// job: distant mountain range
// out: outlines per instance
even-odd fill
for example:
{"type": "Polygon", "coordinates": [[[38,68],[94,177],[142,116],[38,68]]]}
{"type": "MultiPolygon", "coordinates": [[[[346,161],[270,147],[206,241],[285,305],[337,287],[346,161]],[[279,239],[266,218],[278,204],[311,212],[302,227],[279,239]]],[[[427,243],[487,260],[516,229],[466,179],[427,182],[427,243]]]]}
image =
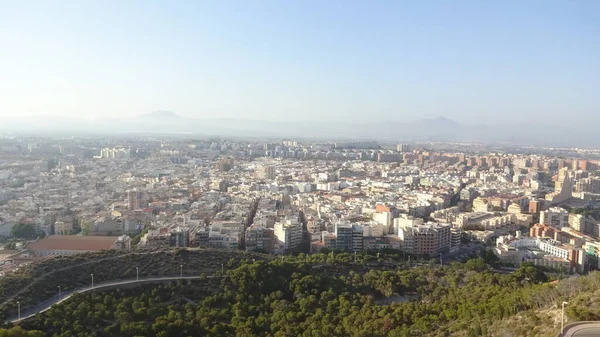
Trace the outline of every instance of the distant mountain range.
{"type": "Polygon", "coordinates": [[[169,111],[156,111],[134,117],[102,119],[90,121],[62,118],[20,118],[0,122],[0,131],[33,132],[51,132],[89,134],[140,133],[197,134],[212,136],[267,137],[292,137],[344,139],[365,139],[385,141],[423,141],[495,143],[529,145],[596,147],[600,147],[600,140],[595,137],[596,131],[594,126],[576,126],[572,125],[556,126],[517,124],[495,125],[463,125],[447,118],[423,119],[412,122],[378,121],[366,123],[338,122],[276,121],[263,121],[225,118],[207,119],[186,118],[169,111]]]}

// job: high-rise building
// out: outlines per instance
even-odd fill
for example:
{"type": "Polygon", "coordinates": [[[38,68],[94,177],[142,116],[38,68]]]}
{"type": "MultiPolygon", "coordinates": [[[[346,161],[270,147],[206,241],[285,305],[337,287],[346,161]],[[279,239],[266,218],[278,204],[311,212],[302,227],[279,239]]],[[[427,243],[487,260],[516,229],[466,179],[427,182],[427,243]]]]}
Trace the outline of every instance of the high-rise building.
{"type": "Polygon", "coordinates": [[[283,253],[288,252],[293,249],[299,246],[302,240],[302,225],[296,220],[284,220],[284,221],[275,223],[274,228],[274,235],[275,235],[278,247],[275,249],[279,252],[283,253]]]}
{"type": "Polygon", "coordinates": [[[541,212],[541,210],[543,202],[540,200],[531,200],[529,203],[529,213],[532,214],[537,214],[541,212]]]}
{"type": "Polygon", "coordinates": [[[398,144],[397,147],[397,151],[400,152],[409,152],[410,150],[410,145],[408,144],[398,144]]]}
{"type": "Polygon", "coordinates": [[[377,212],[373,214],[373,220],[380,223],[383,227],[383,233],[384,235],[389,233],[392,222],[392,217],[391,212],[385,211],[381,212],[377,212]]]}
{"type": "Polygon", "coordinates": [[[175,230],[171,231],[170,236],[170,240],[169,242],[171,247],[188,247],[189,245],[189,230],[185,228],[178,228],[175,230]]]}
{"type": "Polygon", "coordinates": [[[455,252],[459,250],[460,248],[462,236],[462,232],[461,228],[457,227],[451,227],[450,232],[451,236],[450,241],[451,239],[450,246],[450,252],[455,252]]]}
{"type": "Polygon", "coordinates": [[[352,247],[352,251],[354,252],[358,252],[363,251],[364,246],[363,245],[363,239],[364,235],[362,226],[354,224],[353,226],[352,247]]]}
{"type": "Polygon", "coordinates": [[[245,245],[247,251],[251,251],[260,250],[269,253],[273,253],[274,249],[274,243],[275,237],[273,229],[267,228],[253,224],[246,229],[245,236],[245,245]]]}
{"type": "Polygon", "coordinates": [[[450,251],[451,245],[451,224],[431,223],[427,223],[408,227],[403,227],[399,228],[399,237],[402,243],[401,244],[403,250],[412,254],[427,255],[431,256],[450,251]]]}
{"type": "Polygon", "coordinates": [[[352,251],[352,243],[354,232],[352,223],[339,222],[335,224],[336,246],[336,250],[347,251],[352,251]]]}
{"type": "Polygon", "coordinates": [[[135,210],[144,207],[143,202],[143,193],[138,191],[132,190],[127,192],[128,204],[128,208],[131,210],[135,210]]]}

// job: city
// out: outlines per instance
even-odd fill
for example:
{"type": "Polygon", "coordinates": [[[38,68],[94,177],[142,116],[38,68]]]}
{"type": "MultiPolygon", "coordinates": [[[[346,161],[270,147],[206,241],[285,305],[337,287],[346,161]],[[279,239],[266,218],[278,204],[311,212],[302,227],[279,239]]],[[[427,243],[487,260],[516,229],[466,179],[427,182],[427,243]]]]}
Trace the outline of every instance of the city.
{"type": "Polygon", "coordinates": [[[25,263],[56,254],[71,254],[111,249],[128,251],[142,248],[195,247],[255,251],[274,254],[394,250],[422,259],[452,259],[464,253],[470,242],[485,246],[506,264],[516,266],[527,262],[568,273],[582,273],[598,268],[600,229],[600,161],[580,158],[561,159],[543,155],[516,155],[505,153],[446,152],[425,150],[426,144],[398,144],[395,149],[384,149],[375,142],[335,142],[305,143],[295,140],[260,142],[221,139],[199,140],[147,138],[83,139],[18,138],[10,136],[1,138],[0,234],[9,242],[2,257],[3,275],[25,263]]]}
{"type": "Polygon", "coordinates": [[[114,1],[0,0],[0,323],[1,337],[600,337],[600,112],[600,34],[598,1],[275,1],[114,1]]]}

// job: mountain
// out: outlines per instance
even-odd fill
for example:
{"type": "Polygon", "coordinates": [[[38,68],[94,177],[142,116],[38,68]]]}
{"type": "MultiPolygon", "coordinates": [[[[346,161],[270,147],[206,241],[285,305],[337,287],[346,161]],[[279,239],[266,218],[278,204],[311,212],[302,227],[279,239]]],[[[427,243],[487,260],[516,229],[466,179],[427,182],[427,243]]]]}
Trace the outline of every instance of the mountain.
{"type": "Polygon", "coordinates": [[[421,119],[410,122],[382,121],[359,123],[340,121],[321,121],[317,122],[305,121],[265,121],[227,118],[197,119],[184,117],[170,111],[160,110],[136,116],[124,118],[105,118],[92,121],[53,117],[49,118],[23,118],[4,120],[0,124],[0,132],[12,131],[36,133],[105,134],[139,133],[188,134],[198,134],[210,136],[239,137],[272,137],[283,138],[292,137],[338,139],[365,139],[387,141],[418,141],[494,143],[532,145],[539,146],[600,147],[600,141],[596,136],[596,131],[593,125],[533,125],[526,124],[464,125],[443,116],[431,119],[421,119]]]}
{"type": "Polygon", "coordinates": [[[156,111],[155,111],[137,116],[137,118],[147,119],[168,120],[179,120],[183,119],[183,117],[173,112],[164,110],[158,110],[156,111]]]}

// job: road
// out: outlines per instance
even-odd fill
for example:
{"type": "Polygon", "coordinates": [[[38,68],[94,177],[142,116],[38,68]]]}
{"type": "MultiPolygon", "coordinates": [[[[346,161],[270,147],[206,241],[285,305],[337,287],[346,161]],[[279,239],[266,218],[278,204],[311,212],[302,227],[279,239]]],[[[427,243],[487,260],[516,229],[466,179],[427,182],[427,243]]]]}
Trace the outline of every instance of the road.
{"type": "Polygon", "coordinates": [[[595,337],[600,336],[600,321],[593,321],[589,322],[578,322],[572,323],[564,327],[564,333],[558,334],[558,337],[595,337]]]}
{"type": "Polygon", "coordinates": [[[83,265],[87,265],[109,260],[118,259],[124,258],[133,255],[147,255],[149,252],[133,252],[125,254],[103,258],[86,262],[71,266],[54,270],[46,273],[37,277],[31,281],[28,285],[22,288],[17,292],[6,299],[4,302],[0,303],[0,306],[3,306],[10,302],[12,302],[17,296],[21,294],[27,290],[40,280],[52,274],[62,272],[70,269],[77,268],[83,265]]]}
{"type": "Polygon", "coordinates": [[[57,295],[34,306],[21,311],[21,317],[19,320],[18,316],[12,317],[6,321],[10,323],[15,323],[32,317],[39,313],[44,312],[50,309],[52,305],[58,304],[69,299],[69,298],[75,294],[85,293],[94,290],[101,290],[103,289],[121,285],[125,285],[139,283],[163,282],[181,280],[185,280],[220,277],[221,276],[188,276],[178,277],[164,277],[144,278],[128,280],[114,281],[105,282],[97,284],[92,288],[91,286],[63,292],[60,300],[57,295]]]}

